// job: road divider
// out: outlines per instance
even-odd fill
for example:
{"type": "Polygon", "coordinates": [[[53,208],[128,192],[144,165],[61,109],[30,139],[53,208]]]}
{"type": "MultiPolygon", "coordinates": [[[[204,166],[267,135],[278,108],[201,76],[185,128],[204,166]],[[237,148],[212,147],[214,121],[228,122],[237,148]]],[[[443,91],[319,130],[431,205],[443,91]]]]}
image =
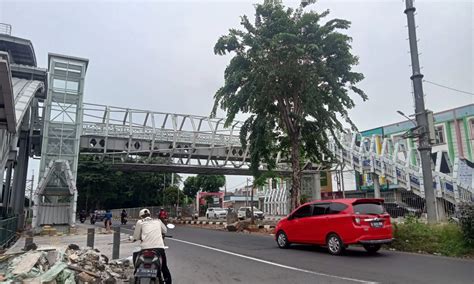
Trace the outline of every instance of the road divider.
{"type": "MultiPolygon", "coordinates": [[[[177,224],[181,224],[200,225],[218,225],[227,226],[227,222],[215,221],[188,221],[176,220],[172,220],[171,223],[177,224]]],[[[275,225],[259,225],[259,228],[270,229],[275,228],[275,225]]]]}

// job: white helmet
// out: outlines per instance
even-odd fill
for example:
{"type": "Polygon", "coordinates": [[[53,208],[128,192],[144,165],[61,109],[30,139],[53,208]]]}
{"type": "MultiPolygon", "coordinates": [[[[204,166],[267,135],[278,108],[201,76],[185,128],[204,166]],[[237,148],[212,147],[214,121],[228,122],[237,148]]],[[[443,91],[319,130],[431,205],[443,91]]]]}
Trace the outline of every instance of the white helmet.
{"type": "Polygon", "coordinates": [[[147,209],[142,209],[141,211],[140,209],[139,215],[142,219],[143,218],[145,214],[146,215],[151,215],[149,210],[147,209]]]}

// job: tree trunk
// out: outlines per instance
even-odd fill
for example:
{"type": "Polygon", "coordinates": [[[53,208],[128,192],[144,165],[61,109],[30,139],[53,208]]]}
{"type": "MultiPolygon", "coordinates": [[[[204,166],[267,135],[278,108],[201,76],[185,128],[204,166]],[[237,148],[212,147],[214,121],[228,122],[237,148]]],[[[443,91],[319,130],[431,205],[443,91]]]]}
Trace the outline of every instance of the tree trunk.
{"type": "Polygon", "coordinates": [[[291,144],[292,149],[291,153],[292,173],[292,186],[291,199],[290,212],[299,206],[300,206],[301,175],[300,156],[300,142],[298,138],[292,139],[291,144]]]}
{"type": "Polygon", "coordinates": [[[85,208],[86,212],[89,212],[88,202],[89,198],[89,187],[86,192],[85,208]]]}

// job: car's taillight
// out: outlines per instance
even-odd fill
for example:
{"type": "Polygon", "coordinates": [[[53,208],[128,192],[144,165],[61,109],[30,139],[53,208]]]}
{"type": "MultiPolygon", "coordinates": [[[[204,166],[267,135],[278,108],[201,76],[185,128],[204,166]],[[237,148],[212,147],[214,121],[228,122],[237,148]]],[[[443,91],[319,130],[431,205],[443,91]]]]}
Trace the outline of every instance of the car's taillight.
{"type": "Polygon", "coordinates": [[[144,257],[149,258],[154,258],[155,256],[156,255],[154,251],[150,250],[146,250],[142,253],[144,257]]]}
{"type": "Polygon", "coordinates": [[[355,224],[360,225],[361,224],[361,220],[360,217],[354,216],[353,215],[353,219],[355,224]]]}

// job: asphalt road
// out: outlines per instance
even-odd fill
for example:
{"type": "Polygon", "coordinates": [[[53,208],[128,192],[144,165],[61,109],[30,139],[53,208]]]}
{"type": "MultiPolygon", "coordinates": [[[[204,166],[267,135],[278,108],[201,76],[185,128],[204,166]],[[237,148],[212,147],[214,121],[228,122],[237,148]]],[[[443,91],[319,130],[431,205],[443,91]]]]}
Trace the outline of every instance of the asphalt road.
{"type": "MultiPolygon", "coordinates": [[[[174,230],[169,231],[173,237],[165,241],[168,247],[167,256],[174,283],[335,283],[474,283],[474,261],[461,259],[387,251],[382,251],[376,255],[368,255],[363,249],[355,248],[349,249],[345,256],[330,256],[324,248],[310,246],[294,245],[289,249],[285,250],[279,249],[272,237],[252,234],[234,233],[181,226],[177,226],[174,230]]],[[[131,232],[131,224],[121,228],[126,233],[131,232]]]]}

